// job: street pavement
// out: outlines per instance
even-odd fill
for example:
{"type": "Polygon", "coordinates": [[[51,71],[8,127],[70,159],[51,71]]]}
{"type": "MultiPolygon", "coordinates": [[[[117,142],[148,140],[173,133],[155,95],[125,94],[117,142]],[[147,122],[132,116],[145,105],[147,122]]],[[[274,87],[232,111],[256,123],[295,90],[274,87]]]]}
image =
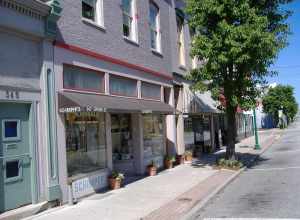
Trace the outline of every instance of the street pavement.
{"type": "Polygon", "coordinates": [[[210,201],[206,206],[195,213],[191,219],[220,218],[300,218],[300,114],[296,120],[289,128],[285,130],[281,138],[266,151],[257,161],[210,201]]]}

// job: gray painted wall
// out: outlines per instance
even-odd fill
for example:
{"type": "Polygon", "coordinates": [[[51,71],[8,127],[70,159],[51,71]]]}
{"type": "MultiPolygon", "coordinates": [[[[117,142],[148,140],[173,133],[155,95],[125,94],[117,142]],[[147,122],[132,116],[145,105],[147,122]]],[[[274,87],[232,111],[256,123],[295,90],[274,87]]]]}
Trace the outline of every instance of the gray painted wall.
{"type": "Polygon", "coordinates": [[[157,71],[167,74],[171,76],[171,59],[170,55],[171,53],[169,37],[171,35],[169,27],[170,25],[169,21],[171,0],[155,0],[155,3],[160,7],[160,25],[162,33],[162,56],[156,55],[151,51],[150,42],[150,32],[148,19],[149,15],[149,2],[145,0],[137,0],[138,30],[138,35],[139,45],[135,45],[124,40],[122,29],[122,21],[121,0],[103,0],[104,12],[104,22],[105,30],[101,30],[83,22],[81,16],[81,0],[65,0],[62,2],[64,10],[58,24],[58,35],[57,40],[65,43],[74,45],[119,59],[157,71]]]}

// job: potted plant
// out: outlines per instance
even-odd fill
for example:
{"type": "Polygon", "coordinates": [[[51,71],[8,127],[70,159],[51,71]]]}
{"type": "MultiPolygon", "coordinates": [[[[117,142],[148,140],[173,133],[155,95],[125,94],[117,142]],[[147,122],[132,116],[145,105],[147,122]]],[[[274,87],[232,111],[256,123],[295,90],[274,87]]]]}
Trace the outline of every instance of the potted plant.
{"type": "Polygon", "coordinates": [[[147,171],[149,176],[155,176],[157,173],[157,166],[156,166],[154,161],[152,159],[151,163],[147,166],[147,171]]]}
{"type": "Polygon", "coordinates": [[[174,168],[173,167],[173,163],[175,162],[175,157],[173,156],[166,156],[165,158],[164,165],[165,163],[165,168],[168,169],[174,168]]]}
{"type": "Polygon", "coordinates": [[[122,181],[124,178],[124,174],[121,173],[117,171],[113,171],[109,178],[109,180],[110,188],[114,190],[115,189],[119,189],[121,186],[122,181]]]}
{"type": "Polygon", "coordinates": [[[179,165],[184,164],[184,156],[182,155],[176,155],[176,164],[179,165]]]}
{"type": "Polygon", "coordinates": [[[184,157],[185,155],[185,160],[189,162],[191,162],[193,158],[193,152],[189,150],[187,150],[186,152],[185,150],[184,157]]]}

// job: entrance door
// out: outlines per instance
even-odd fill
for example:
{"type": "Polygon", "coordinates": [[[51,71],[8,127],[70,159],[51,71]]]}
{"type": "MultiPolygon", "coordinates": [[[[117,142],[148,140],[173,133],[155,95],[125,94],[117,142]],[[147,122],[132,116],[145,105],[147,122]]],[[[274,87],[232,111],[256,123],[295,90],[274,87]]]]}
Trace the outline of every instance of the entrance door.
{"type": "Polygon", "coordinates": [[[0,103],[0,213],[12,209],[31,203],[31,161],[29,141],[29,117],[30,105],[25,104],[7,103],[0,103]]]}

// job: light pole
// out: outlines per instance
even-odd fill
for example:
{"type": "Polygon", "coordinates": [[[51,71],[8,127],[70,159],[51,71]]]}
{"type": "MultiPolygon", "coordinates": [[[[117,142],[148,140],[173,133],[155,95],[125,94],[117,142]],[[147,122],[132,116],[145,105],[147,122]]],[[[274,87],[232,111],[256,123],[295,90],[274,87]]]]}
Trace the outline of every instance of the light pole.
{"type": "Polygon", "coordinates": [[[256,108],[253,108],[253,114],[254,118],[253,121],[254,119],[253,125],[254,123],[254,127],[255,141],[255,145],[254,149],[256,150],[260,150],[261,148],[259,144],[258,135],[257,129],[256,116],[256,108]]]}

